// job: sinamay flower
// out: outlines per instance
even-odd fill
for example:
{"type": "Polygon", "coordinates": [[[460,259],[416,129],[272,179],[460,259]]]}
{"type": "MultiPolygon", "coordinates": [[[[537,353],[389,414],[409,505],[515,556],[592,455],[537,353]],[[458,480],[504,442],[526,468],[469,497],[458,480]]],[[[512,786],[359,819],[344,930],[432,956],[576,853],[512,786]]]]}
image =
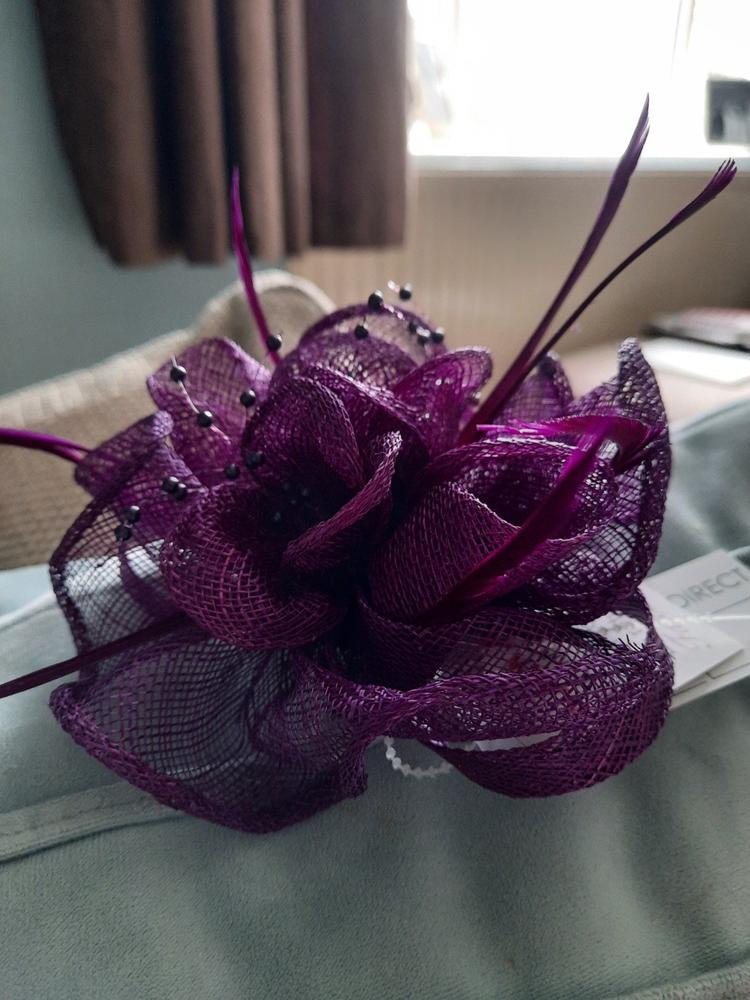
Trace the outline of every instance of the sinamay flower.
{"type": "Polygon", "coordinates": [[[734,164],[723,165],[701,195],[613,272],[543,347],[552,319],[598,245],[624,194],[647,134],[645,109],[583,251],[550,309],[508,372],[480,406],[477,397],[491,376],[491,358],[480,348],[449,351],[438,328],[380,295],[322,318],[283,359],[255,296],[234,184],[235,241],[250,303],[275,366],[272,371],[226,340],[201,342],[165,364],[147,382],[157,412],[93,450],[6,430],[5,443],[31,443],[77,461],[76,479],[93,497],[51,558],[52,583],[80,651],[75,660],[5,685],[2,695],[77,669],[79,678],[56,689],[50,703],[59,722],[85,749],[120,775],[175,808],[244,830],[268,832],[365,789],[364,752],[378,736],[417,739],[478,784],[514,796],[550,795],[585,788],[617,772],[649,746],[667,716],[673,669],[637,588],[653,563],[660,534],[671,457],[666,421],[656,381],[633,340],[622,345],[616,377],[576,400],[561,367],[546,351],[620,270],[723,189],[734,176],[734,164]],[[640,642],[608,639],[586,625],[612,611],[641,624],[640,642]]]}

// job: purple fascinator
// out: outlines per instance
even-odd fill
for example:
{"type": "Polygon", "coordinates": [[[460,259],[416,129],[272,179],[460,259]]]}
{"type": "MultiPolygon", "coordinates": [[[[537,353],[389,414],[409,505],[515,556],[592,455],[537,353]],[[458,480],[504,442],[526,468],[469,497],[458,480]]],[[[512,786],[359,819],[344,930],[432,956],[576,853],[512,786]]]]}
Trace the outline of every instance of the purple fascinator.
{"type": "Polygon", "coordinates": [[[75,463],[75,478],[92,497],[49,561],[53,587],[76,641],[78,656],[3,685],[0,697],[75,672],[51,694],[51,710],[73,739],[114,772],[176,809],[248,832],[273,831],[366,790],[365,751],[377,739],[418,741],[473,782],[508,796],[547,796],[586,788],[620,771],[653,742],[670,708],[672,664],[638,589],[657,552],[670,467],[668,428],[657,384],[635,341],[621,346],[618,371],[609,381],[576,400],[561,365],[548,351],[618,273],[727,186],[737,168],[724,163],[698,197],[626,259],[556,330],[552,323],[615,216],[649,132],[646,106],[583,248],[553,302],[507,372],[489,389],[493,362],[480,346],[450,351],[442,330],[411,309],[408,285],[390,305],[381,293],[326,316],[306,331],[291,351],[270,331],[254,288],[235,174],[232,196],[235,247],[247,297],[269,355],[263,364],[226,339],[201,342],[170,359],[147,380],[155,412],[92,450],[56,438],[4,429],[0,442],[41,448],[75,463]],[[614,638],[596,624],[605,615],[628,622],[628,639],[614,638]]]}

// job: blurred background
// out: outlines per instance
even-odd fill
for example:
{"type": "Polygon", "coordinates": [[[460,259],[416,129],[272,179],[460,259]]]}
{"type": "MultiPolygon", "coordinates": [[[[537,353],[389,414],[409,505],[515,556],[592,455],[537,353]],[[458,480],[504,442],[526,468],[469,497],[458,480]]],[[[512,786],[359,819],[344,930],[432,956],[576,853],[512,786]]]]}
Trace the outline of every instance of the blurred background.
{"type": "Polygon", "coordinates": [[[694,196],[724,157],[737,157],[741,175],[722,197],[635,265],[587,312],[567,343],[568,349],[636,335],[656,313],[696,306],[750,307],[750,142],[750,3],[740,0],[330,0],[6,0],[0,6],[0,267],[1,393],[85,365],[192,322],[206,300],[235,279],[226,214],[229,171],[239,162],[253,250],[260,264],[281,266],[318,284],[339,305],[362,298],[391,279],[413,283],[415,306],[446,328],[451,345],[484,343],[502,363],[529,333],[570,266],[598,208],[613,165],[628,139],[647,91],[652,99],[652,131],[644,157],[615,224],[581,287],[581,296],[635,246],[694,196]]]}

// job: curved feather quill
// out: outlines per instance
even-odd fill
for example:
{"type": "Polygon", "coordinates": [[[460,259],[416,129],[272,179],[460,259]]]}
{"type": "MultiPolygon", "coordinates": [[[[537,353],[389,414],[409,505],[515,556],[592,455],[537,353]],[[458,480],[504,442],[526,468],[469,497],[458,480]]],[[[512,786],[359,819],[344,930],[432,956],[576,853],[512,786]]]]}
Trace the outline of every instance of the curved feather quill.
{"type": "Polygon", "coordinates": [[[254,285],[251,259],[245,236],[244,218],[242,211],[239,184],[239,169],[235,166],[232,176],[231,201],[232,238],[239,271],[243,282],[249,306],[254,317],[263,341],[274,364],[278,364],[280,360],[278,351],[269,349],[269,340],[271,333],[256,290],[254,285]]]}
{"type": "Polygon", "coordinates": [[[602,206],[584,245],[565,280],[546,312],[526,343],[504,376],[462,432],[462,442],[466,443],[474,438],[477,425],[491,416],[508,396],[510,387],[516,384],[518,373],[523,370],[547,331],[559,309],[594,255],[619,208],[631,178],[636,168],[649,133],[649,99],[647,96],[642,111],[630,140],[613,174],[602,206]]]}

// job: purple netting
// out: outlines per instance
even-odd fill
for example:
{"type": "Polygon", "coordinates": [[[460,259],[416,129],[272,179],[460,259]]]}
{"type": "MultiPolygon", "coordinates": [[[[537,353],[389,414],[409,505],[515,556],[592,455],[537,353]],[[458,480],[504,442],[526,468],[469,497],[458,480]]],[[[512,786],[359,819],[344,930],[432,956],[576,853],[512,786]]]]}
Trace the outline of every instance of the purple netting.
{"type": "Polygon", "coordinates": [[[365,304],[357,304],[339,310],[322,318],[305,332],[295,350],[284,359],[274,375],[275,380],[285,377],[288,372],[297,373],[312,364],[324,365],[367,384],[388,387],[426,360],[446,353],[445,345],[432,339],[436,331],[425,319],[410,311],[388,305],[376,310],[371,309],[365,304]],[[356,337],[356,328],[361,322],[367,327],[369,336],[361,340],[356,337]]]}
{"type": "Polygon", "coordinates": [[[188,513],[206,491],[167,442],[173,424],[167,413],[158,413],[135,424],[90,453],[76,467],[76,479],[94,498],[67,532],[50,561],[51,580],[59,602],[69,622],[79,653],[125,636],[174,614],[177,609],[159,572],[159,557],[165,533],[173,523],[178,509],[188,513]],[[113,534],[130,505],[139,506],[138,544],[117,545],[113,534]],[[187,486],[187,494],[181,502],[160,489],[163,478],[173,476],[187,486]]]}
{"type": "Polygon", "coordinates": [[[567,377],[556,355],[552,354],[544,357],[535,371],[524,381],[505,406],[492,416],[493,423],[502,423],[514,420],[545,420],[566,414],[573,401],[573,393],[567,377]]]}
{"type": "Polygon", "coordinates": [[[671,453],[666,415],[657,383],[636,342],[631,339],[623,344],[620,352],[618,373],[611,380],[569,405],[566,412],[571,415],[617,415],[640,420],[653,431],[653,438],[638,462],[618,474],[615,507],[603,528],[535,582],[530,593],[530,600],[542,602],[566,612],[578,621],[589,621],[603,614],[633,593],[648,573],[657,554],[671,464],[671,453]]]}
{"type": "MultiPolygon", "coordinates": [[[[415,313],[383,303],[381,295],[321,318],[281,360],[253,285],[235,171],[232,192],[233,236],[248,300],[276,368],[273,375],[226,340],[202,342],[163,366],[148,382],[158,412],[86,455],[76,473],[92,498],[51,559],[52,582],[79,649],[89,654],[78,680],[55,690],[51,704],[64,729],[107,766],[171,806],[242,830],[274,830],[364,790],[363,751],[379,736],[416,738],[475,782],[515,797],[558,794],[589,786],[619,771],[648,747],[664,721],[671,697],[672,665],[637,588],[654,560],[661,528],[671,458],[666,420],[656,383],[635,342],[623,344],[617,376],[576,401],[558,360],[543,356],[608,284],[642,253],[721,193],[737,172],[732,160],[724,164],[700,194],[602,280],[543,346],[542,339],[614,218],[648,134],[648,101],[583,248],[552,304],[509,369],[478,409],[477,400],[491,373],[491,358],[480,348],[448,352],[441,332],[415,313]],[[626,639],[609,639],[595,620],[608,613],[626,625],[626,639]]],[[[30,444],[75,460],[83,450],[39,436],[30,444]]],[[[18,445],[19,433],[6,430],[3,441],[18,445]]]]}
{"type": "MultiPolygon", "coordinates": [[[[173,635],[104,664],[93,682],[63,685],[53,694],[52,707],[64,728],[91,753],[122,776],[172,806],[233,827],[256,832],[274,830],[365,789],[363,752],[380,733],[420,740],[470,778],[495,791],[517,796],[547,795],[584,788],[616,773],[652,741],[667,714],[672,680],[670,659],[650,626],[640,649],[562,627],[552,619],[510,610],[444,629],[394,638],[386,627],[370,622],[363,636],[372,639],[379,666],[408,663],[403,654],[425,658],[438,680],[404,691],[374,683],[360,683],[294,652],[250,652],[206,637],[190,625],[175,629],[173,635]],[[446,744],[534,736],[547,737],[534,745],[508,750],[467,751],[446,744]]],[[[627,611],[648,623],[644,607],[636,603],[627,611]]]]}
{"type": "Polygon", "coordinates": [[[272,376],[227,341],[205,341],[175,360],[188,369],[184,384],[170,379],[171,361],[148,384],[160,411],[97,448],[78,465],[78,477],[93,499],[65,537],[50,563],[54,585],[81,651],[162,622],[166,634],[105,660],[53,694],[53,709],[64,728],[103,763],[172,806],[231,826],[258,831],[275,829],[365,789],[364,749],[381,735],[418,739],[482,786],[517,796],[556,794],[588,786],[616,772],[646,748],[663,722],[671,693],[671,664],[636,591],[656,552],[669,468],[669,447],[658,390],[635,345],[624,345],[618,377],[576,402],[556,361],[546,361],[497,418],[498,430],[479,442],[458,447],[459,434],[491,369],[487,353],[477,348],[450,352],[421,318],[392,308],[355,306],[326,318],[309,330],[272,376]],[[644,427],[643,446],[630,455],[610,444],[595,452],[565,514],[563,529],[545,537],[497,579],[497,595],[478,611],[437,617],[435,610],[480,563],[514,536],[563,475],[568,458],[586,445],[585,420],[556,426],[556,417],[624,417],[644,427]],[[608,610],[630,617],[638,637],[625,645],[579,627],[608,610]],[[140,512],[117,541],[113,532],[134,504],[140,512]],[[530,742],[514,749],[492,749],[492,740],[530,742]],[[243,407],[239,394],[253,388],[256,404],[243,407]],[[212,412],[210,427],[196,419],[202,409],[212,412]],[[364,319],[367,336],[354,332],[364,319]]]}
{"type": "Polygon", "coordinates": [[[225,339],[214,339],[188,348],[176,360],[190,372],[190,389],[188,394],[184,385],[171,379],[172,361],[167,362],[147,382],[149,392],[156,406],[170,415],[173,423],[171,435],[174,447],[201,482],[211,486],[223,482],[225,465],[240,459],[238,444],[246,423],[246,409],[238,404],[243,390],[254,390],[258,403],[266,398],[271,375],[264,366],[250,357],[235,344],[225,339]],[[196,411],[207,410],[212,414],[214,422],[211,435],[195,435],[196,411]]]}
{"type": "MultiPolygon", "coordinates": [[[[557,444],[503,440],[490,443],[464,446],[440,457],[425,472],[426,487],[398,526],[374,554],[367,570],[373,605],[381,612],[399,620],[417,620],[441,601],[479,563],[515,532],[533,506],[555,484],[570,448],[557,444]],[[438,525],[449,526],[449,530],[437,530],[438,525]]],[[[511,591],[534,579],[599,535],[614,513],[616,486],[609,466],[600,462],[578,491],[576,508],[571,517],[564,537],[547,539],[503,577],[504,590],[511,591]]],[[[610,569],[603,564],[598,570],[604,578],[610,569]]]]}

